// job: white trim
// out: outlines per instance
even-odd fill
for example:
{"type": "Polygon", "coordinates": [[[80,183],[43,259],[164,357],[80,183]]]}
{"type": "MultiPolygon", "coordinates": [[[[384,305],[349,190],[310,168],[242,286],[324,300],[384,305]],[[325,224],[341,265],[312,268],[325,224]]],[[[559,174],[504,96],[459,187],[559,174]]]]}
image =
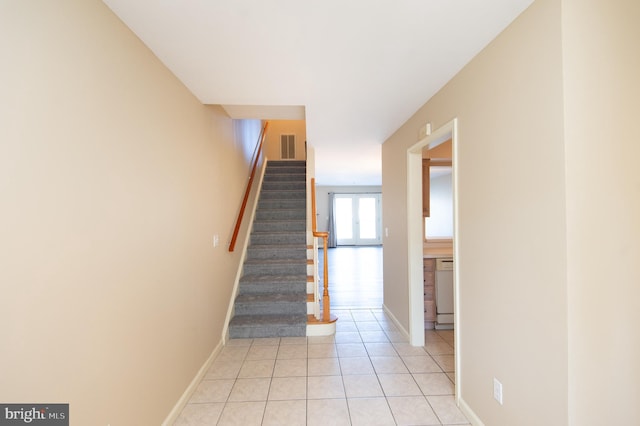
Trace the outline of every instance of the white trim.
{"type": "Polygon", "coordinates": [[[465,401],[465,400],[459,398],[458,405],[460,409],[470,422],[473,426],[484,426],[484,424],[481,420],[465,401]]]}
{"type": "Polygon", "coordinates": [[[387,314],[388,315],[403,337],[409,340],[409,334],[408,332],[401,324],[391,311],[383,304],[382,307],[386,315],[387,314]]]}
{"type": "MultiPolygon", "coordinates": [[[[242,248],[242,253],[240,258],[236,275],[234,282],[234,286],[232,291],[224,324],[222,331],[222,340],[225,344],[229,339],[229,334],[228,330],[230,321],[233,316],[234,310],[234,302],[239,290],[239,282],[243,272],[244,263],[251,234],[251,225],[248,226],[242,248]]],[[[259,199],[260,188],[261,188],[266,170],[267,158],[265,157],[262,164],[257,189],[254,198],[250,217],[246,219],[250,225],[253,223],[259,199]]]]}
{"type": "Polygon", "coordinates": [[[324,336],[335,335],[336,331],[336,325],[337,321],[329,323],[313,324],[307,324],[306,329],[306,337],[313,336],[324,336]]]}
{"type": "Polygon", "coordinates": [[[459,270],[460,262],[459,249],[460,245],[459,220],[459,189],[458,185],[459,181],[458,152],[458,140],[457,119],[452,120],[452,175],[453,197],[453,212],[454,216],[453,231],[453,238],[454,278],[454,320],[456,330],[454,334],[454,355],[455,369],[454,376],[456,385],[455,388],[455,397],[459,404],[462,400],[461,396],[462,392],[461,363],[460,348],[462,348],[461,341],[461,337],[464,332],[464,328],[460,326],[460,308],[459,291],[460,275],[459,270]]]}
{"type": "Polygon", "coordinates": [[[416,259],[423,259],[422,193],[422,148],[428,144],[426,139],[411,147],[407,152],[407,225],[408,263],[409,307],[409,343],[414,346],[424,346],[425,342],[424,323],[424,298],[423,269],[422,260],[419,264],[416,259]]]}
{"type": "MultiPolygon", "coordinates": [[[[409,333],[411,346],[424,346],[424,300],[423,277],[423,254],[424,250],[422,206],[422,151],[424,147],[434,148],[452,137],[452,146],[456,146],[456,135],[457,119],[453,119],[426,137],[420,140],[407,150],[407,222],[408,234],[407,238],[408,250],[409,308],[409,333]]],[[[456,195],[454,191],[454,237],[456,232],[456,195]]],[[[452,166],[455,180],[455,162],[452,166]]]]}
{"type": "Polygon", "coordinates": [[[458,231],[459,227],[458,206],[458,171],[457,166],[458,158],[457,119],[455,118],[436,130],[430,135],[422,139],[407,150],[407,219],[408,233],[407,237],[408,251],[409,303],[409,319],[410,343],[414,346],[424,346],[423,260],[424,256],[422,212],[421,204],[422,192],[422,150],[427,146],[431,149],[451,138],[453,153],[452,163],[454,226],[453,235],[454,275],[454,295],[456,331],[455,336],[455,399],[459,402],[462,388],[460,355],[461,330],[459,318],[460,313],[458,296],[459,290],[459,251],[458,231]]]}
{"type": "Polygon", "coordinates": [[[223,347],[222,341],[220,341],[213,350],[209,357],[206,360],[174,406],[162,424],[162,426],[166,426],[173,425],[181,413],[185,406],[200,383],[203,379],[210,367],[212,363],[223,347]]]}

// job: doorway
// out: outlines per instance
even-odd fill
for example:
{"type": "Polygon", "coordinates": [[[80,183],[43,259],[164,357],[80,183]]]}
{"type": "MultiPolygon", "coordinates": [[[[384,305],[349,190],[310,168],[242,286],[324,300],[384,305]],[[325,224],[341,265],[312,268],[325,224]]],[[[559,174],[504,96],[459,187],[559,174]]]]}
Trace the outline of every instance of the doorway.
{"type": "Polygon", "coordinates": [[[353,246],[362,245],[381,245],[381,211],[380,194],[351,194],[343,193],[341,194],[335,194],[334,203],[334,212],[335,216],[337,245],[342,246],[349,245],[353,246]]]}
{"type": "Polygon", "coordinates": [[[425,345],[424,334],[424,293],[423,270],[423,245],[424,225],[422,203],[422,152],[424,147],[433,148],[449,139],[452,139],[452,147],[453,227],[453,246],[454,268],[454,304],[456,329],[455,336],[455,386],[456,400],[459,399],[461,384],[459,379],[460,367],[459,346],[460,348],[459,293],[458,230],[458,202],[457,143],[457,118],[449,122],[412,146],[407,151],[407,191],[408,258],[409,280],[409,332],[411,346],[421,346],[425,345]]]}

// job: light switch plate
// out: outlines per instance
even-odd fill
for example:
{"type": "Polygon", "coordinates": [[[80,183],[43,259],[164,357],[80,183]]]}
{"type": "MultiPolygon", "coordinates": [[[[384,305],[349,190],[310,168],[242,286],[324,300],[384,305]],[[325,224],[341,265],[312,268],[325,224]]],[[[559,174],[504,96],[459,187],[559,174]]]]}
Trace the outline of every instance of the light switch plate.
{"type": "Polygon", "coordinates": [[[495,378],[493,380],[493,393],[494,399],[496,399],[500,405],[503,405],[503,390],[502,383],[495,378]]]}

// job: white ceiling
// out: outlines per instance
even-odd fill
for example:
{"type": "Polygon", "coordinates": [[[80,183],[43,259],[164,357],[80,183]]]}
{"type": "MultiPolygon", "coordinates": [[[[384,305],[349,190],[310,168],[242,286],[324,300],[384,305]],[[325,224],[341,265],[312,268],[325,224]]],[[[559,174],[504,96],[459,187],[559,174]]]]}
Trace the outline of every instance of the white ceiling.
{"type": "Polygon", "coordinates": [[[318,185],[379,185],[381,181],[381,144],[519,14],[534,0],[246,0],[103,0],[124,22],[203,103],[224,105],[230,115],[243,116],[249,111],[257,118],[300,118],[301,110],[307,120],[307,141],[316,151],[316,177],[318,185]],[[243,106],[261,106],[247,110],[243,106]]]}

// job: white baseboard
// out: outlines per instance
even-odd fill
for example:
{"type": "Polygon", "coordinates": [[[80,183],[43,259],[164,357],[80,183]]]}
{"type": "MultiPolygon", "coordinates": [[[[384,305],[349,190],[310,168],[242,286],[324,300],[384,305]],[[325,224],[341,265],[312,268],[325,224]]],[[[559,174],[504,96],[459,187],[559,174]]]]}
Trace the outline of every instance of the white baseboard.
{"type": "Polygon", "coordinates": [[[336,321],[331,323],[321,324],[313,324],[311,325],[307,324],[306,331],[306,336],[324,336],[335,335],[336,329],[336,321]]]}
{"type": "Polygon", "coordinates": [[[461,397],[459,400],[459,408],[471,423],[472,425],[477,426],[484,426],[484,424],[476,414],[461,397]]]}
{"type": "Polygon", "coordinates": [[[193,379],[162,424],[162,426],[170,426],[176,421],[183,409],[202,380],[209,369],[212,363],[223,347],[222,341],[220,341],[213,350],[210,355],[201,367],[193,379]]]}
{"type": "Polygon", "coordinates": [[[384,311],[391,319],[394,324],[398,329],[407,340],[408,341],[410,341],[410,336],[408,332],[400,323],[390,310],[383,303],[382,307],[384,311]]]}

